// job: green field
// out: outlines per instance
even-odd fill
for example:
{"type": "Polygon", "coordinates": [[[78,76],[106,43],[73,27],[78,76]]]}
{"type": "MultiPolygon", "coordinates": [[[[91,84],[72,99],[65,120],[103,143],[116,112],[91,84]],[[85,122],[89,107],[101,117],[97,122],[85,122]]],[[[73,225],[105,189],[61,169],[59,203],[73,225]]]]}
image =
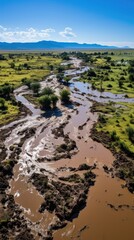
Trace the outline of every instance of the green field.
{"type": "Polygon", "coordinates": [[[100,104],[96,104],[95,109],[95,111],[99,112],[99,118],[98,122],[96,126],[97,131],[102,131],[107,133],[111,138],[111,146],[113,146],[116,150],[117,151],[122,150],[126,152],[134,154],[134,104],[130,103],[120,103],[118,104],[111,103],[107,104],[103,104],[105,105],[100,104]],[[131,129],[131,137],[129,132],[131,129]]]}
{"type": "Polygon", "coordinates": [[[20,111],[19,110],[19,106],[17,106],[14,100],[12,90],[8,96],[6,96],[2,92],[2,88],[8,84],[12,87],[15,88],[21,85],[22,85],[25,80],[30,80],[31,82],[44,80],[46,76],[50,74],[52,72],[50,71],[56,72],[62,60],[59,55],[60,54],[47,53],[31,52],[33,53],[27,52],[19,52],[15,51],[17,52],[1,52],[0,55],[0,98],[4,99],[4,106],[3,108],[0,102],[0,125],[5,124],[13,120],[18,116],[19,116],[20,111]]]}
{"type": "Polygon", "coordinates": [[[121,94],[127,94],[128,97],[134,97],[134,81],[130,79],[129,74],[130,76],[129,71],[130,61],[134,61],[134,50],[116,50],[112,51],[108,51],[92,52],[87,52],[87,57],[89,54],[89,61],[87,61],[87,64],[92,67],[93,71],[95,72],[95,76],[91,76],[86,73],[81,77],[81,81],[83,81],[90,82],[93,86],[95,90],[95,88],[101,91],[108,91],[117,94],[123,93],[121,94]]]}
{"type": "Polygon", "coordinates": [[[0,125],[4,124],[3,123],[5,124],[15,119],[18,115],[20,111],[19,112],[19,107],[15,105],[13,105],[12,101],[6,101],[5,107],[6,106],[4,111],[0,109],[0,125]]]}
{"type": "Polygon", "coordinates": [[[45,56],[45,54],[36,52],[34,53],[9,53],[5,53],[1,52],[2,56],[4,56],[5,60],[0,60],[0,85],[2,85],[6,83],[12,84],[16,87],[20,85],[21,84],[23,79],[26,78],[32,80],[41,80],[45,78],[49,73],[50,75],[51,68],[55,69],[61,62],[61,59],[56,55],[55,54],[51,56],[45,56]]]}

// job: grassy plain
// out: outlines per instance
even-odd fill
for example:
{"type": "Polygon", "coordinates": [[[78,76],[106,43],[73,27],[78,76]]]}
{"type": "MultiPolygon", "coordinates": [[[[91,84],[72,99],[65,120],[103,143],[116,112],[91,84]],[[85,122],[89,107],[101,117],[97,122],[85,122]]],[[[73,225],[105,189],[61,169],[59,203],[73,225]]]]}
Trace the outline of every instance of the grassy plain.
{"type": "MultiPolygon", "coordinates": [[[[131,153],[134,154],[134,139],[132,140],[129,135],[128,130],[129,129],[133,129],[133,132],[134,130],[134,104],[132,103],[121,103],[117,104],[113,103],[108,103],[110,104],[103,104],[105,105],[100,104],[96,104],[95,108],[95,112],[96,111],[100,113],[99,118],[98,124],[97,124],[96,128],[98,132],[102,131],[108,133],[111,138],[111,146],[113,146],[118,151],[121,149],[125,151],[126,150],[131,153]]],[[[133,138],[134,136],[134,132],[133,133],[133,138]]]]}
{"type": "Polygon", "coordinates": [[[134,97],[134,83],[129,81],[129,72],[128,74],[129,61],[134,60],[134,50],[108,50],[110,51],[90,52],[88,50],[87,54],[91,55],[91,58],[92,62],[89,61],[89,66],[92,66],[96,74],[96,76],[88,78],[86,74],[83,74],[83,77],[80,79],[83,81],[90,82],[94,87],[95,88],[99,90],[103,89],[103,91],[111,92],[117,94],[127,94],[128,97],[134,97]],[[118,85],[120,81],[122,86],[118,85]]]}
{"type": "MultiPolygon", "coordinates": [[[[60,64],[62,59],[58,56],[60,55],[50,53],[30,52],[21,52],[18,51],[14,52],[0,52],[0,88],[6,84],[10,84],[11,85],[15,88],[23,84],[23,82],[25,79],[33,81],[40,81],[44,79],[48,75],[49,75],[52,70],[55,71],[60,64]]],[[[15,104],[11,94],[10,98],[9,99],[5,98],[5,107],[3,110],[0,106],[0,125],[5,124],[11,121],[16,118],[20,111],[19,112],[19,108],[20,107],[15,104]]]]}
{"type": "Polygon", "coordinates": [[[31,53],[23,53],[17,52],[5,53],[1,53],[5,58],[5,60],[0,60],[0,85],[2,85],[6,83],[13,84],[15,88],[21,84],[23,79],[26,78],[32,80],[41,80],[45,78],[50,72],[51,71],[51,67],[55,68],[61,63],[61,59],[59,58],[55,55],[51,55],[49,56],[42,53],[35,52],[31,53]]]}

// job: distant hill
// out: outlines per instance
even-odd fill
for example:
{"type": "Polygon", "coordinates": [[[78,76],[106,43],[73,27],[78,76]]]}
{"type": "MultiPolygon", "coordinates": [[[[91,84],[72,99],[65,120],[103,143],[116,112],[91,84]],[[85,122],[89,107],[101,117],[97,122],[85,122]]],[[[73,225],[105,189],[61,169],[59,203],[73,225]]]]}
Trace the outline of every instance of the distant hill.
{"type": "Polygon", "coordinates": [[[4,42],[0,42],[0,50],[51,50],[74,49],[115,49],[118,47],[112,46],[107,46],[96,44],[89,44],[85,43],[81,44],[73,42],[65,42],[47,41],[40,41],[38,42],[32,42],[24,43],[16,42],[10,43],[4,42]]]}

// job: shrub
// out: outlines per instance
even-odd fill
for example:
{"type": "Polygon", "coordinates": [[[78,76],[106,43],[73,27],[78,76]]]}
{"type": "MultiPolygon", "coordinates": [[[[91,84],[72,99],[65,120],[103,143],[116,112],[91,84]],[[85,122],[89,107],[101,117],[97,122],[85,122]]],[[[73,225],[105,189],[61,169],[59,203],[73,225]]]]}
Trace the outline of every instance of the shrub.
{"type": "Polygon", "coordinates": [[[134,128],[130,127],[129,126],[126,130],[128,134],[129,139],[133,144],[134,142],[134,128]]]}
{"type": "Polygon", "coordinates": [[[115,130],[111,132],[111,139],[114,141],[118,141],[119,140],[119,136],[118,138],[117,134],[115,130]]]}
{"type": "Polygon", "coordinates": [[[55,108],[58,101],[58,96],[54,94],[50,95],[50,97],[53,108],[55,108]]]}
{"type": "Polygon", "coordinates": [[[105,115],[101,114],[99,114],[99,118],[98,119],[100,123],[106,123],[106,120],[105,115]]]}
{"type": "Polygon", "coordinates": [[[37,94],[38,94],[41,86],[39,82],[35,82],[31,83],[30,87],[36,95],[37,94]]]}
{"type": "Polygon", "coordinates": [[[49,87],[46,87],[42,90],[41,95],[50,95],[54,94],[54,90],[53,89],[49,87]]]}
{"type": "Polygon", "coordinates": [[[10,94],[13,92],[13,88],[10,84],[6,84],[2,86],[0,86],[0,97],[7,99],[5,98],[9,99],[10,98],[10,94]]]}
{"type": "Polygon", "coordinates": [[[28,88],[30,88],[32,81],[31,79],[23,78],[22,81],[28,88]]]}
{"type": "Polygon", "coordinates": [[[59,82],[63,80],[64,76],[64,74],[62,73],[58,73],[56,76],[56,77],[59,82]]]}
{"type": "Polygon", "coordinates": [[[43,109],[47,109],[51,108],[51,100],[50,96],[46,95],[42,96],[39,98],[39,102],[41,105],[42,110],[43,109]]]}
{"type": "Polygon", "coordinates": [[[65,84],[67,84],[68,85],[70,80],[72,79],[68,76],[67,76],[63,78],[65,79],[64,80],[65,84]]]}
{"type": "Polygon", "coordinates": [[[112,85],[110,84],[107,85],[108,88],[112,88],[112,85]]]}
{"type": "Polygon", "coordinates": [[[1,98],[0,99],[0,109],[5,109],[5,99],[1,98]]]}
{"type": "Polygon", "coordinates": [[[60,97],[62,102],[65,103],[69,102],[70,98],[70,91],[66,89],[63,89],[60,93],[60,97]]]}

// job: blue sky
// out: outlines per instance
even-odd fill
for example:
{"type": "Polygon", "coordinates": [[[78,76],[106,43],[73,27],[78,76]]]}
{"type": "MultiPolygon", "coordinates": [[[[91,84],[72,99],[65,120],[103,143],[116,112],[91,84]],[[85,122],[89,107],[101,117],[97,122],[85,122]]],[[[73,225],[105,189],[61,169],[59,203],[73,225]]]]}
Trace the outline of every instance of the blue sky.
{"type": "Polygon", "coordinates": [[[43,40],[69,41],[93,43],[98,43],[110,45],[125,46],[134,47],[134,0],[63,0],[0,0],[0,41],[12,42],[17,41],[25,42],[43,40]]]}

